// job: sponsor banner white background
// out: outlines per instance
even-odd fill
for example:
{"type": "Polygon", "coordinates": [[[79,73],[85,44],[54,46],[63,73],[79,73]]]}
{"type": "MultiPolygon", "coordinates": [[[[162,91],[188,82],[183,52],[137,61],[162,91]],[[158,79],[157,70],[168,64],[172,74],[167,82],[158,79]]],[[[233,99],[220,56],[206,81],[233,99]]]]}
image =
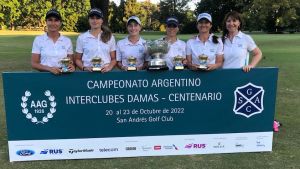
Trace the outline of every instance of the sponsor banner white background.
{"type": "Polygon", "coordinates": [[[150,156],[182,155],[201,154],[224,153],[249,152],[255,152],[272,151],[273,132],[257,132],[253,133],[237,133],[223,134],[189,135],[152,136],[142,137],[126,137],[104,138],[71,139],[51,140],[37,140],[15,141],[9,141],[9,149],[10,161],[52,160],[61,159],[78,159],[101,158],[127,157],[150,156]],[[21,150],[34,152],[34,154],[21,155],[17,152],[21,150]]]}

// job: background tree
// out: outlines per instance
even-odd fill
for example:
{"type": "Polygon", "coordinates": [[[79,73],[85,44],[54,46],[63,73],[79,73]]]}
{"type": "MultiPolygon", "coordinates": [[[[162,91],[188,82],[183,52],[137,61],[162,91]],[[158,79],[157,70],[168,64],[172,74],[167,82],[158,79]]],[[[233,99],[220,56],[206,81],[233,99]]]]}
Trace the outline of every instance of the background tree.
{"type": "MultiPolygon", "coordinates": [[[[248,19],[249,20],[253,22],[259,23],[260,27],[265,31],[270,32],[279,33],[286,29],[293,30],[297,29],[297,20],[299,17],[298,13],[297,15],[297,10],[299,10],[300,6],[300,2],[297,0],[263,0],[265,1],[259,0],[254,0],[248,12],[244,13],[249,16],[248,19]]],[[[254,24],[250,25],[253,27],[254,24]]]]}
{"type": "Polygon", "coordinates": [[[91,8],[95,8],[94,7],[101,9],[104,15],[104,22],[107,23],[108,19],[109,12],[108,14],[109,8],[109,0],[90,0],[90,2],[91,8]]]}
{"type": "MultiPolygon", "coordinates": [[[[160,14],[159,19],[161,22],[161,30],[164,29],[164,25],[167,18],[168,17],[172,16],[176,16],[181,24],[181,26],[189,24],[191,22],[191,18],[189,18],[190,13],[189,12],[188,4],[189,0],[161,0],[159,4],[159,12],[160,14]]],[[[182,31],[185,32],[185,29],[182,31]]]]}
{"type": "Polygon", "coordinates": [[[2,0],[2,7],[1,7],[3,11],[2,13],[3,21],[6,24],[12,29],[10,30],[15,30],[16,23],[18,20],[21,14],[20,2],[17,0],[2,0]]]}
{"type": "Polygon", "coordinates": [[[200,14],[198,13],[206,12],[212,15],[213,23],[213,31],[220,31],[222,28],[223,19],[224,19],[226,13],[227,13],[234,10],[241,13],[244,11],[242,10],[247,10],[251,4],[253,0],[207,0],[200,0],[202,1],[198,3],[196,9],[196,15],[200,14]]]}

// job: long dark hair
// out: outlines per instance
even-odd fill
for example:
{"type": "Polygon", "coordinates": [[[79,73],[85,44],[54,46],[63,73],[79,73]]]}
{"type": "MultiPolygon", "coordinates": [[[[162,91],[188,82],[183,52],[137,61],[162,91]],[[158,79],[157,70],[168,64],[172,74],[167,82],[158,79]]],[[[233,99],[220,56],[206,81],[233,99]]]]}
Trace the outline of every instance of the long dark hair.
{"type": "Polygon", "coordinates": [[[226,27],[226,21],[227,21],[229,17],[235,20],[239,20],[240,24],[239,29],[238,27],[239,32],[241,30],[243,25],[243,21],[241,16],[240,13],[239,13],[236,11],[230,11],[232,12],[228,12],[225,16],[224,21],[223,19],[223,24],[222,31],[223,29],[222,38],[223,44],[225,40],[228,35],[229,32],[228,31],[226,27]]]}
{"type": "Polygon", "coordinates": [[[101,29],[102,30],[101,39],[104,43],[108,42],[111,38],[112,36],[112,32],[108,26],[102,24],[101,29]]]}

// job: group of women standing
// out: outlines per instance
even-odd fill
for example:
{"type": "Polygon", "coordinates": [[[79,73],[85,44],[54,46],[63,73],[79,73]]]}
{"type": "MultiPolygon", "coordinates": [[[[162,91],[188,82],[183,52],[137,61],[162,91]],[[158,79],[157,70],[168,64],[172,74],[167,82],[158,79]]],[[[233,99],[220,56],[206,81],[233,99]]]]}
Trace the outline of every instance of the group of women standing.
{"type": "MultiPolygon", "coordinates": [[[[46,13],[47,32],[43,35],[37,36],[33,42],[31,63],[33,68],[42,71],[48,71],[54,74],[61,74],[60,60],[67,57],[74,61],[70,63],[68,68],[70,72],[75,71],[75,66],[81,70],[86,71],[93,71],[92,66],[92,59],[96,56],[101,58],[101,72],[106,72],[110,71],[116,66],[122,70],[127,70],[128,66],[128,57],[133,56],[136,58],[136,66],[137,70],[142,70],[147,68],[147,62],[151,59],[147,51],[146,42],[139,34],[142,28],[140,19],[136,16],[129,17],[126,26],[127,26],[128,36],[116,43],[115,39],[110,29],[103,24],[103,13],[98,8],[92,8],[88,14],[88,18],[90,30],[80,35],[77,40],[75,54],[73,54],[72,44],[70,39],[60,34],[59,31],[62,24],[62,18],[58,10],[52,9],[46,13]]],[[[219,38],[211,32],[212,24],[213,24],[211,15],[207,13],[202,13],[197,16],[197,23],[198,35],[188,40],[187,43],[177,38],[177,34],[179,30],[179,20],[175,17],[169,17],[166,22],[166,36],[160,39],[169,42],[169,50],[165,57],[166,63],[171,71],[174,66],[173,58],[176,56],[181,56],[185,58],[182,62],[190,69],[194,70],[199,67],[199,55],[206,55],[208,59],[207,71],[222,68],[242,68],[246,73],[258,64],[262,57],[262,53],[250,36],[241,32],[242,24],[242,20],[239,13],[232,11],[225,16],[223,28],[223,36],[219,38]],[[248,63],[249,57],[249,52],[253,55],[250,63],[248,63]]]]}

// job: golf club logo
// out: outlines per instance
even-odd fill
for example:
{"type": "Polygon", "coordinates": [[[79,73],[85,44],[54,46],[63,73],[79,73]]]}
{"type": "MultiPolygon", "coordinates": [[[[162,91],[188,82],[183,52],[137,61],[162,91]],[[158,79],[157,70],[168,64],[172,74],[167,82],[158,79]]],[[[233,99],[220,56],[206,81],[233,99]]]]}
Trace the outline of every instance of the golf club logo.
{"type": "Polygon", "coordinates": [[[27,90],[24,95],[21,99],[22,100],[21,104],[22,112],[26,117],[28,119],[33,123],[37,124],[41,123],[42,124],[47,123],[53,116],[56,111],[56,105],[55,98],[48,89],[44,93],[44,94],[47,98],[47,100],[33,100],[29,101],[29,100],[31,96],[31,92],[27,90]],[[29,111],[32,110],[32,112],[29,111]]]}
{"type": "Polygon", "coordinates": [[[240,87],[237,87],[235,91],[234,90],[235,99],[233,111],[237,114],[242,115],[248,118],[256,114],[257,114],[261,113],[264,109],[263,104],[264,91],[263,87],[254,85],[255,84],[249,83],[248,84],[240,87]]]}

